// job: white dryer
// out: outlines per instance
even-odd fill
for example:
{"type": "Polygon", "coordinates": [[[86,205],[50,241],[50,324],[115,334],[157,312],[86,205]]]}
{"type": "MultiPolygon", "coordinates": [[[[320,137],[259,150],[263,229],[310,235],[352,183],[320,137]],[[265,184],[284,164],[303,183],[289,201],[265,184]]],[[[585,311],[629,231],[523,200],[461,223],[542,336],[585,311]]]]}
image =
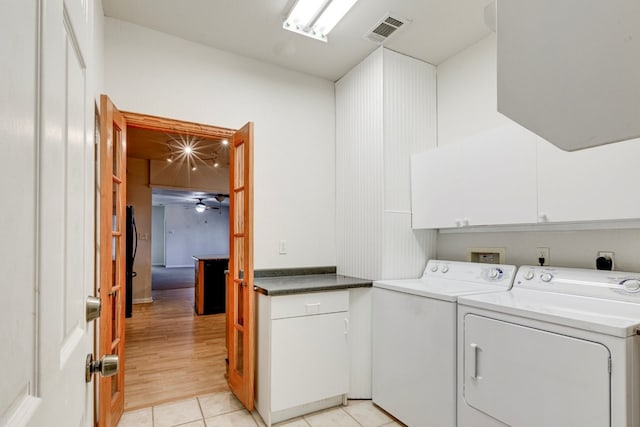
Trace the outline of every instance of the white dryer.
{"type": "Polygon", "coordinates": [[[507,426],[529,427],[608,426],[640,427],[640,274],[619,272],[524,266],[519,269],[512,289],[508,292],[460,297],[458,303],[458,425],[462,427],[507,426]]]}
{"type": "Polygon", "coordinates": [[[456,302],[459,296],[485,292],[501,292],[511,287],[517,269],[513,266],[430,260],[422,277],[418,279],[377,281],[373,283],[372,334],[372,365],[372,398],[375,403],[404,423],[412,427],[454,427],[456,422],[456,302]]]}

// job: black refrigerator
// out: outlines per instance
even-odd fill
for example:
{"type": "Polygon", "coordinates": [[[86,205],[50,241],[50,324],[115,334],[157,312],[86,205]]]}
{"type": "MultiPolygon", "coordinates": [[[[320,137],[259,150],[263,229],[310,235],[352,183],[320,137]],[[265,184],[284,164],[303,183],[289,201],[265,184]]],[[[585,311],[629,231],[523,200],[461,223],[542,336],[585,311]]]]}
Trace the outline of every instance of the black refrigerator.
{"type": "Polygon", "coordinates": [[[133,269],[134,262],[136,254],[138,241],[133,206],[128,205],[126,208],[126,225],[125,229],[126,241],[126,247],[125,251],[126,263],[125,310],[125,316],[128,318],[132,316],[132,290],[133,280],[136,276],[136,272],[133,269]]]}

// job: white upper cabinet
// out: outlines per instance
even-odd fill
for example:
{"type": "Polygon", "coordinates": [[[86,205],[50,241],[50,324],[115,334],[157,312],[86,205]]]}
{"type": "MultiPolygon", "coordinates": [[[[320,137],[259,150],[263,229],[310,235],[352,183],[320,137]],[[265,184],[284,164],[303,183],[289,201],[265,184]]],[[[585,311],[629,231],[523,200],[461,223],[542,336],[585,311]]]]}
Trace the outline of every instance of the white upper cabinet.
{"type": "Polygon", "coordinates": [[[412,203],[414,228],[463,228],[469,226],[523,224],[637,220],[640,216],[640,192],[634,189],[640,182],[640,138],[575,152],[565,152],[516,124],[497,128],[461,142],[426,151],[412,156],[412,203]]]}
{"type": "Polygon", "coordinates": [[[462,177],[458,166],[462,155],[462,151],[457,143],[452,145],[432,149],[411,156],[412,202],[412,225],[413,229],[430,228],[447,228],[461,226],[460,220],[464,210],[462,198],[454,196],[462,191],[462,177]]]}
{"type": "Polygon", "coordinates": [[[564,150],[571,151],[640,137],[640,0],[596,1],[572,0],[497,0],[497,74],[498,111],[564,150]]]}
{"type": "Polygon", "coordinates": [[[544,141],[540,141],[538,147],[538,177],[540,222],[601,221],[635,219],[640,218],[640,192],[636,188],[640,182],[640,138],[615,144],[574,152],[565,152],[544,141]]]}
{"type": "Polygon", "coordinates": [[[412,156],[412,203],[414,228],[448,228],[485,225],[535,223],[537,219],[536,174],[536,152],[537,136],[516,125],[506,125],[477,135],[461,142],[447,145],[412,156]]]}

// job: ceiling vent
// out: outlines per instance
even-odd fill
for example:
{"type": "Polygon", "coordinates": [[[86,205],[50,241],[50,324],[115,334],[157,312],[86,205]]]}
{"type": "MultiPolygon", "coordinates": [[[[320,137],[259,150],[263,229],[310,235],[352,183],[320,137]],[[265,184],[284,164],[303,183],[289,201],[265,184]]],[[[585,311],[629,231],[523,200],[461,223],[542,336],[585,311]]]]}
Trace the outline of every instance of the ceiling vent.
{"type": "Polygon", "coordinates": [[[410,23],[408,19],[389,14],[387,14],[363,37],[373,42],[381,44],[398,31],[402,27],[410,23]]]}

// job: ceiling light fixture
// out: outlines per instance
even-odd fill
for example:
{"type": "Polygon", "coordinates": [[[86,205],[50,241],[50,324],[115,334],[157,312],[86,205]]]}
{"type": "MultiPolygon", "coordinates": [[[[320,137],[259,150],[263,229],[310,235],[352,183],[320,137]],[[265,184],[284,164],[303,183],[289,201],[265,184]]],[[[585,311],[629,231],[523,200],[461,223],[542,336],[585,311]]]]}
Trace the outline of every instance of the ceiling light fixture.
{"type": "Polygon", "coordinates": [[[186,155],[188,155],[192,154],[193,150],[193,148],[189,145],[185,145],[187,146],[184,146],[183,150],[186,155]]]}
{"type": "Polygon", "coordinates": [[[227,139],[224,139],[221,141],[222,145],[227,146],[229,143],[227,139]]]}
{"type": "Polygon", "coordinates": [[[202,201],[202,199],[198,199],[199,201],[200,202],[196,203],[195,210],[200,213],[204,212],[206,210],[206,206],[202,201]]]}
{"type": "Polygon", "coordinates": [[[196,171],[197,169],[196,165],[195,167],[194,165],[191,169],[192,171],[196,171]]]}
{"type": "Polygon", "coordinates": [[[321,41],[327,42],[327,35],[346,14],[356,2],[358,0],[298,0],[283,23],[283,28],[321,41]]]}

